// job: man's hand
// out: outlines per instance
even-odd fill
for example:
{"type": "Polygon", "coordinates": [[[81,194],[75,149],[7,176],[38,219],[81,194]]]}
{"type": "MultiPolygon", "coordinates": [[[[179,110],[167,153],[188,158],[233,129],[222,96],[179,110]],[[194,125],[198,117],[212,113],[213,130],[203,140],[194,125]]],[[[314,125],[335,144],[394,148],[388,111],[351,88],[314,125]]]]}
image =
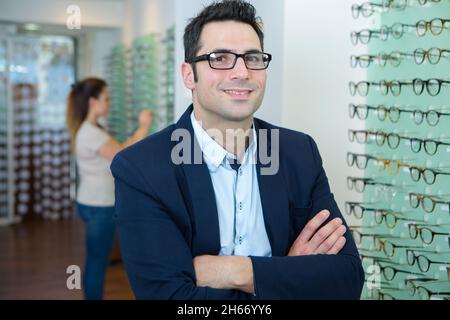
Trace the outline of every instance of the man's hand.
{"type": "MultiPolygon", "coordinates": [[[[220,289],[235,289],[252,294],[254,293],[253,270],[251,259],[249,257],[235,256],[222,256],[202,255],[194,258],[193,263],[197,282],[196,285],[200,287],[208,287],[220,289]]],[[[343,236],[347,230],[342,224],[342,220],[338,218],[331,221],[321,228],[317,230],[326,220],[330,214],[327,210],[323,210],[310,220],[295,241],[290,250],[288,256],[294,256],[320,254],[336,254],[342,249],[345,244],[346,240],[343,236]]]]}
{"type": "Polygon", "coordinates": [[[345,246],[346,238],[343,236],[346,231],[346,227],[342,224],[342,220],[339,218],[334,219],[318,230],[318,229],[326,220],[330,214],[328,210],[323,210],[308,222],[295,241],[289,251],[288,256],[312,255],[315,254],[336,254],[345,246]]]}
{"type": "Polygon", "coordinates": [[[253,274],[253,268],[250,258],[241,256],[222,256],[202,255],[194,258],[193,261],[197,283],[195,284],[200,287],[208,287],[220,289],[234,289],[253,294],[254,293],[253,274]]]}

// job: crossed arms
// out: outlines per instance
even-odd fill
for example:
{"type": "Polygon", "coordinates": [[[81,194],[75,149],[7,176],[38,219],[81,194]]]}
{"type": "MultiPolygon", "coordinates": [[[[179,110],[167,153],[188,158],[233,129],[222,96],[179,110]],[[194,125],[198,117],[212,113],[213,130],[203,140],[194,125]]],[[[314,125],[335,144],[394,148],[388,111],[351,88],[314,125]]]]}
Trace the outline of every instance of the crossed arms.
{"type": "MultiPolygon", "coordinates": [[[[192,256],[190,245],[187,241],[190,223],[187,216],[174,214],[182,209],[176,206],[184,201],[175,193],[170,194],[170,201],[161,201],[162,193],[157,193],[132,162],[127,160],[124,155],[120,155],[113,161],[112,168],[116,185],[116,212],[123,258],[129,279],[137,299],[359,299],[363,283],[364,275],[354,241],[341,221],[335,219],[341,217],[339,210],[331,196],[324,209],[331,214],[327,218],[322,211],[307,223],[291,247],[287,256],[257,257],[217,256],[208,255],[192,256]],[[324,220],[331,221],[321,227],[324,220]]],[[[318,178],[323,183],[328,187],[326,179],[318,178]]]]}
{"type": "MultiPolygon", "coordinates": [[[[255,293],[254,287],[252,263],[250,257],[232,256],[221,256],[204,255],[193,258],[197,286],[204,287],[210,287],[220,289],[236,289],[251,294],[255,293]]],[[[323,210],[307,223],[289,250],[288,256],[296,256],[320,254],[337,254],[344,246],[347,239],[343,236],[347,229],[342,223],[342,219],[336,218],[329,222],[324,227],[319,228],[326,220],[331,213],[327,210],[323,210]]]]}

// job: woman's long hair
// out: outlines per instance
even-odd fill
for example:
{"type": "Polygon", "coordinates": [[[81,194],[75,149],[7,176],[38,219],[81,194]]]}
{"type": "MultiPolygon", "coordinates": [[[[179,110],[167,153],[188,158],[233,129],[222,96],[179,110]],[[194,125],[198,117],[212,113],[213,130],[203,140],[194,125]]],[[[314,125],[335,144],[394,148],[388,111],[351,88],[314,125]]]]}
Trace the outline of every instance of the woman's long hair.
{"type": "Polygon", "coordinates": [[[73,85],[67,100],[66,124],[70,135],[71,140],[70,147],[73,153],[75,150],[75,137],[82,123],[87,117],[89,109],[89,99],[93,97],[98,99],[102,91],[107,85],[106,81],[99,78],[87,78],[73,85]]]}

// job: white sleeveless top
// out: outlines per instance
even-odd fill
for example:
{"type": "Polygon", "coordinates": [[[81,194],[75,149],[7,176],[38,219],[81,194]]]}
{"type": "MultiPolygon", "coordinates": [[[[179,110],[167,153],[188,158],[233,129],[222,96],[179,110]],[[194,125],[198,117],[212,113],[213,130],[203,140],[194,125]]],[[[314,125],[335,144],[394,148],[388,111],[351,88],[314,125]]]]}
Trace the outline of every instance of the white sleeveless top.
{"type": "Polygon", "coordinates": [[[111,137],[107,132],[99,127],[94,125],[85,120],[80,127],[76,135],[75,152],[78,169],[79,181],[77,192],[77,201],[81,204],[93,206],[114,206],[114,180],[110,170],[111,161],[97,154],[98,149],[107,142],[111,137]]]}

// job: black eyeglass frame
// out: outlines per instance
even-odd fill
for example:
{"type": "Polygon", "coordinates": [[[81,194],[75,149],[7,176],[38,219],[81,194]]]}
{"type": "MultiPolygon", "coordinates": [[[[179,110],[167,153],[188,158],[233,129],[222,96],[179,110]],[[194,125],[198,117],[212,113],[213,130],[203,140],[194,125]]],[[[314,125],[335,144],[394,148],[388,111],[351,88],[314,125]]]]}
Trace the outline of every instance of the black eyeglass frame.
{"type": "Polygon", "coordinates": [[[268,53],[255,51],[251,52],[247,52],[242,54],[238,54],[230,51],[213,51],[196,57],[186,62],[191,64],[203,61],[208,61],[210,68],[216,70],[232,70],[235,66],[238,58],[242,58],[248,70],[263,70],[267,69],[269,65],[272,60],[272,55],[268,53]],[[211,63],[211,56],[214,54],[230,54],[234,56],[234,60],[232,66],[225,68],[221,68],[213,67],[211,63]],[[250,55],[254,55],[255,54],[260,54],[263,56],[264,68],[251,68],[249,67],[245,58],[250,55]]]}

